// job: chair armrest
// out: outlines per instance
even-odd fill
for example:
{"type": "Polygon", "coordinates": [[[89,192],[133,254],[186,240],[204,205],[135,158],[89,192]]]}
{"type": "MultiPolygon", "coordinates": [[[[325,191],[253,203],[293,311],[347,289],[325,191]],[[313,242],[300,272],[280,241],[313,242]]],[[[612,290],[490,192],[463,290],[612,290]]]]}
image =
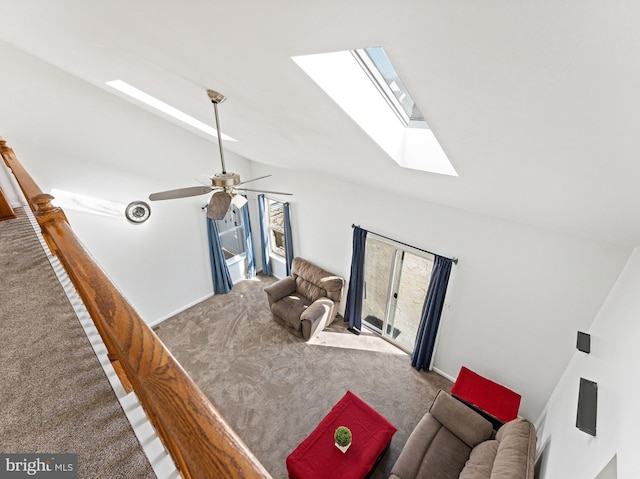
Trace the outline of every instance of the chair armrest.
{"type": "Polygon", "coordinates": [[[264,290],[268,297],[269,303],[272,304],[277,301],[286,296],[295,292],[296,290],[296,283],[294,277],[286,277],[276,282],[271,285],[264,288],[264,290]]]}
{"type": "Polygon", "coordinates": [[[302,329],[303,337],[307,340],[314,335],[317,330],[322,330],[328,323],[331,315],[333,314],[335,307],[334,301],[326,297],[322,297],[314,302],[301,314],[300,319],[302,323],[302,329]]]}

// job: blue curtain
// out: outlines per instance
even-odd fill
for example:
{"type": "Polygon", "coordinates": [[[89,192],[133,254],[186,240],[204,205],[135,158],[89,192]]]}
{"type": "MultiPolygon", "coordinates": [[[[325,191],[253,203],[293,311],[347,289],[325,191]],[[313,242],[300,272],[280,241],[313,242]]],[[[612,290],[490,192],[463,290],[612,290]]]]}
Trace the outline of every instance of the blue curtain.
{"type": "Polygon", "coordinates": [[[411,356],[411,364],[418,370],[423,369],[428,372],[434,350],[436,337],[438,329],[451,270],[452,260],[447,258],[436,255],[429,285],[422,312],[422,316],[418,330],[415,346],[411,356]]]}
{"type": "Polygon", "coordinates": [[[354,225],[352,249],[352,260],[349,285],[346,303],[344,320],[349,323],[349,332],[360,335],[361,327],[362,305],[364,288],[364,272],[365,250],[367,231],[354,225]]]}
{"type": "Polygon", "coordinates": [[[243,219],[244,233],[246,257],[247,271],[247,278],[251,279],[256,276],[255,251],[253,244],[252,230],[251,226],[248,202],[241,209],[243,219]]]}
{"type": "Polygon", "coordinates": [[[290,216],[290,208],[289,203],[283,203],[284,223],[285,248],[286,258],[286,275],[289,276],[291,275],[291,266],[293,258],[293,251],[292,234],[290,216]]]}
{"type": "Polygon", "coordinates": [[[222,250],[215,220],[206,217],[209,243],[209,249],[214,290],[215,294],[228,293],[231,289],[233,285],[230,276],[222,250]]]}
{"type": "Polygon", "coordinates": [[[266,212],[266,203],[264,195],[258,195],[259,219],[260,223],[261,254],[262,264],[262,273],[267,276],[272,276],[271,262],[269,252],[269,241],[268,218],[266,212]]]}

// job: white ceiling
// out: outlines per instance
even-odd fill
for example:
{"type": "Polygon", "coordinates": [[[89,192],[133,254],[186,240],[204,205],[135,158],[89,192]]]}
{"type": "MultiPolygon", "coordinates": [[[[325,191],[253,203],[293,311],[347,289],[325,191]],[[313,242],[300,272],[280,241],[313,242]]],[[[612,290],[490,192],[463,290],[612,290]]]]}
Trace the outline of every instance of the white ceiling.
{"type": "Polygon", "coordinates": [[[322,172],[379,189],[488,215],[558,229],[593,238],[631,246],[640,245],[640,166],[636,128],[640,123],[640,2],[595,0],[516,2],[508,0],[449,1],[327,0],[312,3],[298,0],[254,1],[227,0],[129,1],[89,2],[85,0],[0,0],[3,17],[0,38],[94,85],[111,92],[104,82],[119,78],[211,125],[214,117],[204,89],[213,88],[229,97],[220,109],[223,131],[240,141],[225,146],[251,160],[290,169],[322,172]],[[294,64],[291,56],[383,45],[458,173],[459,178],[401,169],[294,64]]]}

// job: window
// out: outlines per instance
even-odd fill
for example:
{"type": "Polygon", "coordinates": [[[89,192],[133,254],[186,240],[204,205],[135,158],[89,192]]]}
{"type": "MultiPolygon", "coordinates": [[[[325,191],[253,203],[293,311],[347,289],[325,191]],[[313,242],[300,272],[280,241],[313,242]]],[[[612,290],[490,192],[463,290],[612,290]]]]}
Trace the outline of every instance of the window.
{"type": "Polygon", "coordinates": [[[286,257],[285,246],[284,221],[284,205],[282,202],[270,199],[266,199],[267,205],[270,243],[270,249],[273,254],[283,257],[286,257]]]}
{"type": "Polygon", "coordinates": [[[224,218],[216,221],[222,250],[226,260],[245,253],[245,244],[243,218],[242,213],[235,205],[231,205],[224,218]]]}

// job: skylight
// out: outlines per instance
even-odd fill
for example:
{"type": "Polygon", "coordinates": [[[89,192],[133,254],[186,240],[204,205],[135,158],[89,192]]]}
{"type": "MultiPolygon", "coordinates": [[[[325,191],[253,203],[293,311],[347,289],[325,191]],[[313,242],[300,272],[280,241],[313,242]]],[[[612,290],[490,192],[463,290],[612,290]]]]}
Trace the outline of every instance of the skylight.
{"type": "Polygon", "coordinates": [[[402,167],[453,176],[458,176],[439,143],[425,121],[423,115],[381,47],[362,49],[292,57],[294,61],[397,163],[402,167]]]}
{"type": "Polygon", "coordinates": [[[369,48],[353,50],[351,52],[374,83],[405,125],[411,127],[427,127],[422,114],[386,55],[382,47],[373,47],[369,48]]]}
{"type": "MultiPolygon", "coordinates": [[[[188,125],[212,136],[217,139],[217,130],[214,128],[200,121],[162,101],[119,79],[106,82],[107,85],[136,100],[188,125]]],[[[222,139],[229,141],[238,141],[230,137],[222,132],[222,139]]]]}

